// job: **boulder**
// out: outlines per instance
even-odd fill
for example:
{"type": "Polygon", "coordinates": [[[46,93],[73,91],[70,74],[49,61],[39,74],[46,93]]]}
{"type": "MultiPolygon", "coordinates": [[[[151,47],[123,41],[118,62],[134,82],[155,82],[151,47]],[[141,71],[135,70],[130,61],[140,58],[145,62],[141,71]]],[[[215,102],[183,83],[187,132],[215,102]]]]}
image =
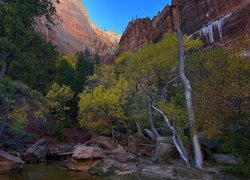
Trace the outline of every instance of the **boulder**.
{"type": "Polygon", "coordinates": [[[216,137],[212,138],[209,138],[201,134],[199,136],[199,141],[201,144],[202,145],[208,149],[211,150],[215,150],[219,147],[221,139],[220,141],[220,138],[216,137]]]}
{"type": "Polygon", "coordinates": [[[234,165],[238,163],[238,162],[235,157],[231,155],[221,154],[213,154],[213,157],[217,163],[225,165],[234,165]]]}
{"type": "Polygon", "coordinates": [[[135,154],[139,155],[154,156],[155,154],[155,152],[156,146],[142,134],[141,133],[137,133],[129,137],[129,142],[127,147],[127,151],[132,153],[135,154]]]}
{"type": "Polygon", "coordinates": [[[0,149],[0,174],[13,173],[20,172],[23,168],[24,163],[25,163],[20,157],[16,157],[4,151],[1,151],[0,149]]]}
{"type": "Polygon", "coordinates": [[[117,161],[110,159],[104,159],[101,165],[102,167],[102,169],[104,173],[108,173],[114,170],[114,169],[119,171],[120,172],[124,172],[133,170],[133,168],[128,165],[130,164],[125,163],[121,163],[117,161]]]}
{"type": "Polygon", "coordinates": [[[48,157],[53,158],[62,156],[73,155],[73,152],[75,148],[73,145],[67,145],[63,144],[61,145],[49,146],[48,155],[46,156],[50,156],[48,157]]]}
{"type": "Polygon", "coordinates": [[[65,167],[69,170],[74,171],[87,171],[101,163],[101,159],[90,159],[80,160],[70,159],[69,161],[65,163],[65,167]]]}
{"type": "Polygon", "coordinates": [[[41,139],[39,140],[33,145],[29,148],[27,150],[24,155],[24,160],[27,162],[33,163],[37,163],[46,161],[46,156],[48,152],[48,141],[45,139],[41,139]]]}
{"type": "Polygon", "coordinates": [[[105,155],[105,156],[102,163],[101,164],[102,169],[104,173],[112,173],[115,169],[116,174],[118,173],[125,172],[129,173],[135,170],[135,163],[134,163],[136,159],[135,155],[130,153],[125,150],[122,146],[118,145],[116,149],[112,151],[104,151],[105,155]]]}
{"type": "Polygon", "coordinates": [[[94,137],[90,140],[85,143],[86,146],[97,146],[103,148],[101,149],[110,150],[114,150],[115,148],[115,146],[111,138],[102,136],[96,136],[98,137],[94,137]]]}
{"type": "Polygon", "coordinates": [[[72,156],[69,160],[65,162],[65,165],[67,169],[75,171],[87,171],[96,166],[100,163],[102,158],[104,157],[104,153],[102,149],[98,147],[88,147],[84,145],[80,145],[76,146],[72,156]]]}
{"type": "Polygon", "coordinates": [[[156,149],[156,155],[155,159],[160,162],[167,162],[172,161],[175,157],[176,153],[178,154],[176,147],[174,145],[165,143],[158,143],[156,149]]]}
{"type": "Polygon", "coordinates": [[[78,145],[80,146],[76,146],[76,148],[73,153],[72,157],[75,159],[79,160],[84,159],[89,159],[102,158],[104,155],[103,149],[102,149],[98,147],[89,147],[82,145],[78,145]]]}
{"type": "Polygon", "coordinates": [[[116,149],[112,151],[104,151],[105,157],[103,158],[107,159],[111,159],[119,162],[122,163],[130,161],[132,161],[136,160],[136,159],[135,155],[128,152],[122,147],[124,146],[118,145],[116,149]]]}

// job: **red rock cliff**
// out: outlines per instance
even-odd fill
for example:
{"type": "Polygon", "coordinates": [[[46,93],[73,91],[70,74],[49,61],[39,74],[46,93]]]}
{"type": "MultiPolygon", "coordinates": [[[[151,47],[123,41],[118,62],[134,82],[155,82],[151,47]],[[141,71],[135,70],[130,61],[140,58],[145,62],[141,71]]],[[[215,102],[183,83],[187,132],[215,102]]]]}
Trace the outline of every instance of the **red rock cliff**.
{"type": "Polygon", "coordinates": [[[60,0],[59,4],[54,0],[57,13],[60,19],[55,26],[51,26],[51,30],[45,26],[45,22],[41,21],[35,25],[36,30],[43,35],[46,39],[50,41],[57,46],[58,51],[63,54],[73,54],[79,51],[83,51],[87,48],[94,53],[99,52],[102,56],[113,55],[114,53],[114,47],[116,47],[120,39],[120,37],[117,33],[109,31],[104,31],[99,28],[91,21],[83,4],[81,0],[60,0]]]}
{"type": "Polygon", "coordinates": [[[219,43],[225,43],[223,42],[240,33],[250,34],[250,0],[173,0],[171,5],[166,6],[163,10],[151,20],[149,18],[137,20],[130,22],[120,41],[119,46],[120,52],[127,51],[135,51],[144,45],[150,42],[158,42],[164,33],[173,33],[176,27],[180,27],[184,33],[191,37],[200,37],[206,44],[219,43]],[[148,23],[141,24],[146,21],[148,23]]]}

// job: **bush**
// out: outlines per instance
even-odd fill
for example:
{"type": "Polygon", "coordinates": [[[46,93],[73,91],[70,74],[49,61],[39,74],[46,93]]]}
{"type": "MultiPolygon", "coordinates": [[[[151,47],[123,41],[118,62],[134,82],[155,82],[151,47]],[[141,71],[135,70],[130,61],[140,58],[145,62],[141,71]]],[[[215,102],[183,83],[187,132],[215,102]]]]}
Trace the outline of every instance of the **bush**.
{"type": "Polygon", "coordinates": [[[219,151],[223,153],[229,153],[234,155],[240,159],[240,163],[234,166],[227,168],[227,171],[237,174],[246,176],[250,177],[250,137],[248,134],[242,133],[231,133],[225,137],[225,142],[220,146],[219,151]]]}
{"type": "Polygon", "coordinates": [[[60,122],[58,123],[57,123],[55,128],[53,128],[53,136],[54,136],[59,139],[62,140],[65,138],[64,129],[64,124],[60,122]]]}
{"type": "Polygon", "coordinates": [[[65,120],[66,116],[66,111],[70,109],[67,103],[71,101],[74,95],[73,91],[72,90],[69,86],[65,85],[60,85],[56,83],[53,83],[50,90],[47,95],[48,100],[49,98],[50,104],[50,109],[56,114],[58,119],[62,121],[65,120]]]}
{"type": "Polygon", "coordinates": [[[250,177],[250,162],[245,162],[243,163],[242,163],[235,165],[232,167],[227,168],[226,170],[231,173],[233,173],[238,175],[247,176],[245,177],[250,177]]]}

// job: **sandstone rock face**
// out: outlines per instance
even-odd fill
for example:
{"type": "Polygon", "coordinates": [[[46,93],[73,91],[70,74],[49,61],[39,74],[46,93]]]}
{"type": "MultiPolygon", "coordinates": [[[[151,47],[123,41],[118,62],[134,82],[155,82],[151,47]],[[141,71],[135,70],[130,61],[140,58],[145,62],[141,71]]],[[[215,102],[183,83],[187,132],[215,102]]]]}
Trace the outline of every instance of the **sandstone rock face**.
{"type": "Polygon", "coordinates": [[[181,9],[181,27],[182,31],[191,36],[199,36],[203,39],[206,44],[212,44],[216,42],[223,43],[228,39],[240,33],[250,33],[250,0],[180,0],[179,5],[181,9]]]}
{"type": "Polygon", "coordinates": [[[26,162],[37,163],[46,161],[46,156],[48,152],[48,141],[45,139],[41,139],[39,140],[33,145],[29,148],[27,150],[24,155],[24,159],[26,162]]]}
{"type": "Polygon", "coordinates": [[[53,0],[55,6],[57,11],[57,15],[59,16],[60,20],[55,22],[57,24],[48,28],[45,24],[47,23],[42,19],[35,25],[35,29],[41,34],[49,41],[56,45],[59,52],[63,54],[74,54],[78,51],[83,51],[87,48],[94,53],[100,53],[100,55],[105,56],[114,54],[114,49],[117,45],[119,41],[120,37],[117,33],[109,31],[104,31],[99,28],[91,21],[83,4],[81,0],[63,0],[59,2],[61,3],[56,3],[56,0],[53,0]]]}
{"type": "Polygon", "coordinates": [[[8,153],[4,151],[1,151],[0,149],[0,174],[12,173],[19,172],[22,170],[24,162],[20,157],[16,157],[11,155],[8,153]]]}
{"type": "Polygon", "coordinates": [[[94,137],[85,143],[86,146],[97,146],[102,148],[106,150],[114,150],[115,148],[115,147],[114,143],[113,143],[111,138],[102,136],[96,136],[98,137],[94,137]]]}
{"type": "Polygon", "coordinates": [[[146,44],[153,42],[154,43],[159,41],[162,37],[164,33],[173,33],[176,28],[181,28],[181,30],[191,38],[201,37],[205,44],[209,45],[215,43],[225,43],[233,37],[240,33],[247,34],[249,35],[250,31],[250,0],[173,0],[171,5],[167,5],[159,14],[155,16],[152,20],[148,18],[135,20],[130,22],[121,39],[119,46],[120,52],[129,51],[135,51],[137,50],[146,44]],[[146,22],[142,26],[142,22],[146,22]]]}
{"type": "Polygon", "coordinates": [[[71,159],[70,161],[65,164],[65,165],[68,170],[75,171],[87,171],[101,163],[101,159],[93,159],[77,160],[71,159]]]}
{"type": "Polygon", "coordinates": [[[122,148],[117,148],[113,150],[103,150],[102,148],[98,147],[94,147],[83,145],[76,145],[72,157],[65,162],[65,166],[70,170],[77,171],[88,171],[92,168],[98,165],[102,167],[103,172],[106,173],[110,171],[114,168],[115,168],[120,171],[124,172],[125,171],[129,171],[133,170],[127,163],[135,160],[135,156],[132,154],[127,152],[122,148]]]}
{"type": "Polygon", "coordinates": [[[122,36],[119,45],[119,50],[120,52],[129,51],[133,51],[133,52],[139,49],[145,45],[146,44],[158,42],[166,32],[170,33],[174,32],[174,30],[178,25],[179,21],[178,18],[178,9],[174,6],[166,6],[160,13],[151,20],[150,18],[142,18],[129,22],[128,26],[127,26],[126,30],[122,36]]]}
{"type": "Polygon", "coordinates": [[[101,158],[105,155],[104,154],[102,149],[98,147],[87,147],[83,145],[81,146],[77,146],[73,153],[73,158],[78,160],[85,159],[90,159],[101,158]]]}
{"type": "Polygon", "coordinates": [[[149,17],[144,19],[138,19],[129,23],[127,28],[122,37],[121,38],[120,44],[120,48],[119,50],[123,52],[124,51],[135,51],[142,47],[146,44],[153,43],[154,41],[154,31],[152,22],[149,17]]]}
{"type": "Polygon", "coordinates": [[[98,147],[88,147],[84,145],[80,145],[76,146],[72,156],[65,165],[67,169],[75,171],[87,171],[99,164],[101,162],[101,158],[103,158],[104,154],[102,149],[98,147]]]}
{"type": "Polygon", "coordinates": [[[105,151],[105,156],[102,163],[101,164],[102,169],[104,173],[111,173],[114,169],[114,168],[116,169],[116,173],[118,174],[122,173],[123,174],[131,174],[136,168],[135,162],[136,158],[135,155],[127,152],[126,151],[123,147],[119,146],[114,150],[112,151],[105,151]]]}
{"type": "Polygon", "coordinates": [[[155,154],[155,149],[156,149],[154,144],[146,138],[143,134],[138,133],[131,136],[129,138],[129,143],[127,147],[127,151],[132,153],[135,154],[139,155],[154,156],[155,154]]]}

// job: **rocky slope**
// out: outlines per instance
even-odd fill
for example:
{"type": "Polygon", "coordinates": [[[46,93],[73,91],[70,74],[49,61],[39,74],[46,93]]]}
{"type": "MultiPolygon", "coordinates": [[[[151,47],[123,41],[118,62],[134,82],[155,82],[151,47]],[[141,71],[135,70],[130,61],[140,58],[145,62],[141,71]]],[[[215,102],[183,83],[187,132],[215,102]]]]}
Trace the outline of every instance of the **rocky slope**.
{"type": "Polygon", "coordinates": [[[119,46],[120,52],[127,51],[135,51],[147,43],[158,42],[164,33],[173,33],[176,28],[178,27],[191,38],[201,37],[205,44],[223,43],[238,34],[241,33],[245,34],[249,36],[250,30],[250,0],[173,0],[171,5],[167,5],[159,14],[155,16],[152,20],[148,18],[138,19],[130,22],[120,41],[119,46]]]}
{"type": "Polygon", "coordinates": [[[82,0],[60,0],[60,3],[56,3],[58,0],[53,0],[55,6],[57,11],[57,15],[59,16],[60,20],[56,21],[56,25],[48,27],[47,28],[45,20],[41,20],[35,25],[35,29],[45,37],[49,41],[56,45],[58,50],[61,54],[73,54],[79,51],[83,51],[87,48],[94,53],[100,53],[100,55],[105,56],[114,54],[114,50],[119,42],[120,37],[116,32],[106,31],[102,30],[98,27],[91,21],[83,4],[82,5],[82,0]]]}

